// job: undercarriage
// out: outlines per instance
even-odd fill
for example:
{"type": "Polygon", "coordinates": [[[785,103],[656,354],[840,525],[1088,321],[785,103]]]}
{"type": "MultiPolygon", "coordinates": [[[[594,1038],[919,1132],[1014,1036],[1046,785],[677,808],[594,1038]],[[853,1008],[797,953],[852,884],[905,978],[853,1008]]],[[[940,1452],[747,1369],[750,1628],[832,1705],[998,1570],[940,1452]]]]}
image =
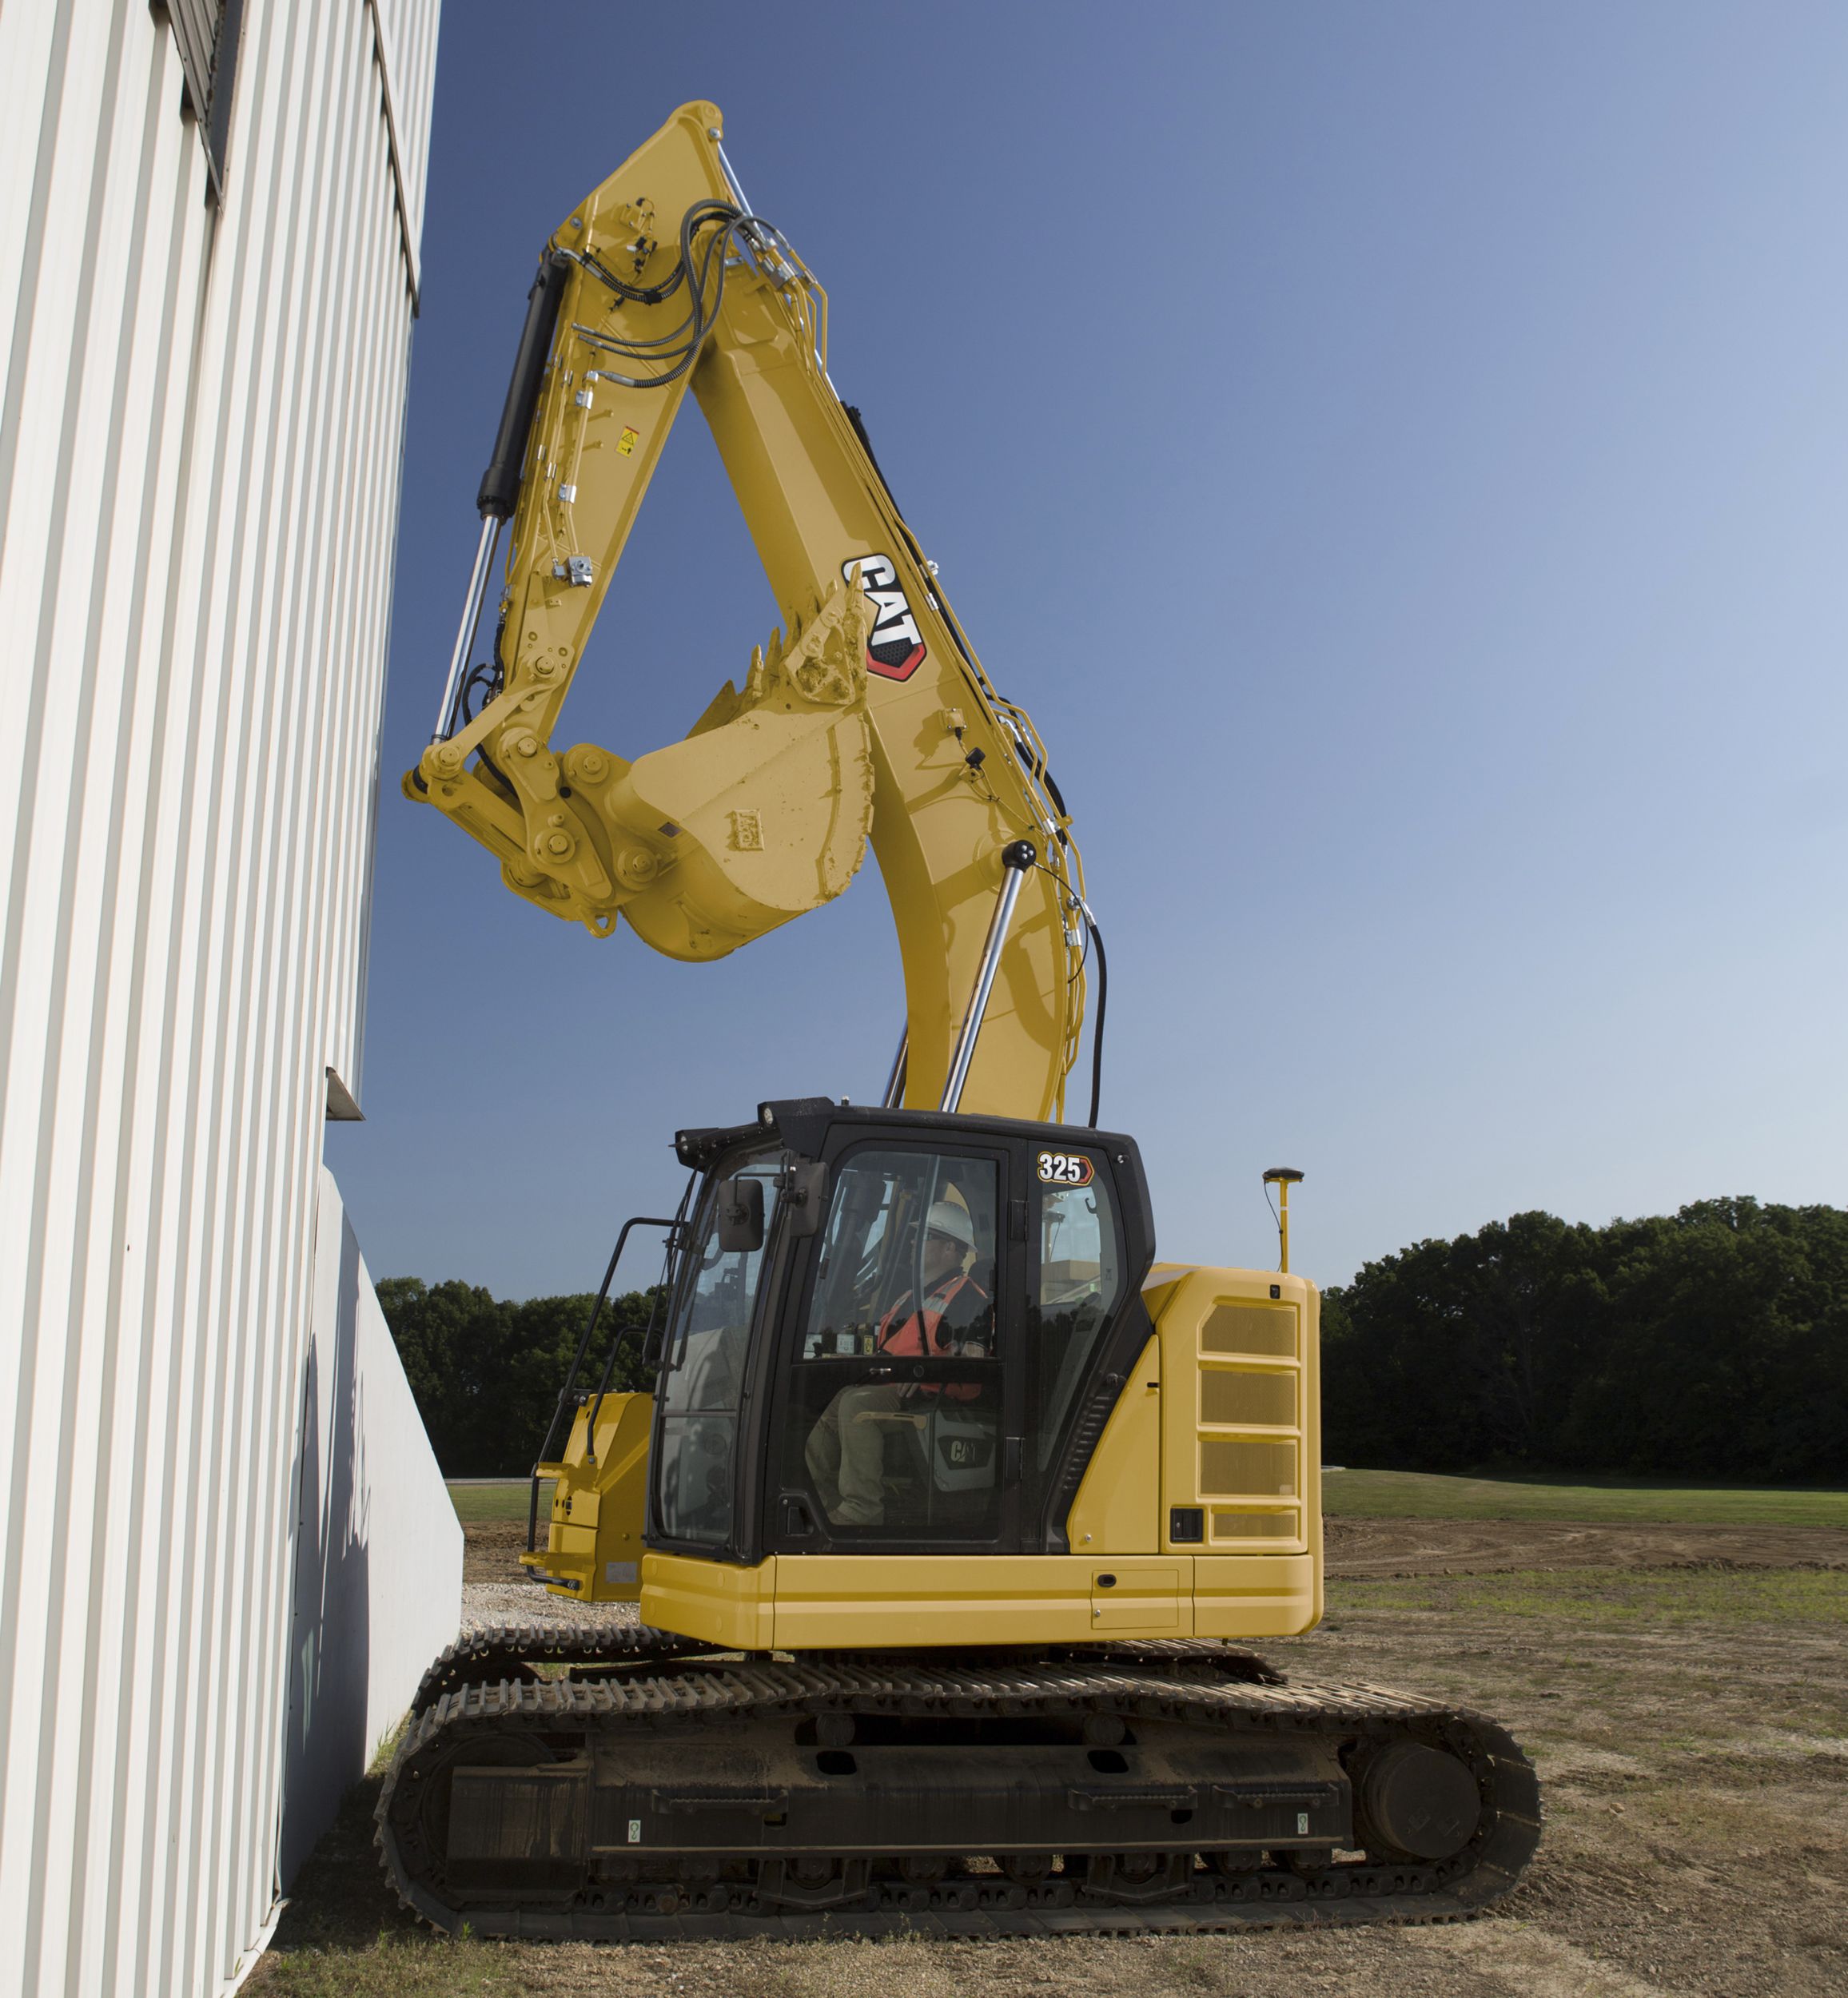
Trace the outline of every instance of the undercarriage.
{"type": "Polygon", "coordinates": [[[1217,1931],[1280,1924],[1460,1919],[1482,1910],[1511,1888],[1537,1845],[1540,1809],[1533,1769],[1503,1729],[1469,1712],[1356,1683],[1285,1679],[1247,1651],[1193,1640],[965,1653],[738,1654],[633,1624],[578,1634],[508,1627],[456,1646],[431,1669],[377,1811],[381,1858],[404,1904],[440,1928],[492,1935],[611,1940],[840,1932],[1006,1934],[1217,1931]]]}

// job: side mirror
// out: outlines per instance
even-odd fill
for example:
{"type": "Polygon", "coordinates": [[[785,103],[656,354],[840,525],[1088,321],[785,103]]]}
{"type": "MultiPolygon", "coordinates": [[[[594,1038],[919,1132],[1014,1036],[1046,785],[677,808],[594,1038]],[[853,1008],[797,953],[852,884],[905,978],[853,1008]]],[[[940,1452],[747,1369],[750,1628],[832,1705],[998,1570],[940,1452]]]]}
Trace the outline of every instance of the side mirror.
{"type": "Polygon", "coordinates": [[[718,1192],[719,1247],[723,1253],[754,1252],[762,1248],[764,1239],[764,1189],[762,1180],[739,1176],[721,1182],[718,1192]]]}
{"type": "Polygon", "coordinates": [[[785,1173],[783,1197],[787,1228],[791,1236],[805,1237],[819,1232],[827,1201],[827,1168],[825,1162],[805,1160],[791,1163],[785,1173]]]}

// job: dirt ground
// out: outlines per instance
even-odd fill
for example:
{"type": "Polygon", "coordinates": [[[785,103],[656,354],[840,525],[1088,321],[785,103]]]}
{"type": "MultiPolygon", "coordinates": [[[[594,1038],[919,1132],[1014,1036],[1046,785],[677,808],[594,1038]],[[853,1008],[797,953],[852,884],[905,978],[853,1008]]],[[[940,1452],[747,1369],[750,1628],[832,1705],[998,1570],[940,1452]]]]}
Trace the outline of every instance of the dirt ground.
{"type": "Polygon", "coordinates": [[[1352,1578],[1497,1573],[1513,1570],[1599,1567],[1637,1569],[1685,1567],[1834,1569],[1848,1567],[1848,1532],[1832,1527],[1650,1523],[1585,1524],[1553,1522],[1456,1521],[1409,1518],[1366,1518],[1325,1522],[1326,1574],[1331,1578],[1352,1578]]]}
{"type": "MultiPolygon", "coordinates": [[[[363,1786],[300,1879],[274,1943],[247,1988],[295,1998],[365,1998],[365,1993],[676,1994],[687,1998],[1296,1998],[1320,1992],[1413,1998],[1644,1998],[1671,1992],[1732,1998],[1835,1998],[1848,1980],[1848,1534],[1830,1529],[1368,1520],[1331,1523],[1329,1616],[1314,1635],[1265,1647],[1284,1669],[1360,1678],[1465,1700],[1508,1723],[1540,1768],[1548,1818],[1540,1852],[1524,1885],[1491,1916],[1466,1925],[1158,1940],[587,1947],[437,1940],[402,1916],[375,1871],[368,1819],[376,1783],[363,1786]]],[[[502,1596],[524,1530],[471,1531],[472,1575],[502,1596]]]]}
{"type": "Polygon", "coordinates": [[[474,1523],[465,1527],[464,1585],[526,1580],[525,1572],[519,1565],[518,1556],[527,1546],[527,1525],[523,1521],[474,1523]]]}

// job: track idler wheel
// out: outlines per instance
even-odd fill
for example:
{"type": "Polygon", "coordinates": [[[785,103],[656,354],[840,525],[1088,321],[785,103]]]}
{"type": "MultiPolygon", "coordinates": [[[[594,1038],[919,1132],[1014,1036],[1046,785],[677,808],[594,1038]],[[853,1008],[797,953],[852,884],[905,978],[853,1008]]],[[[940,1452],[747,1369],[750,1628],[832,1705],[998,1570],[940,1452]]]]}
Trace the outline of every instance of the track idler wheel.
{"type": "Polygon", "coordinates": [[[1481,1801],[1476,1777],[1462,1761],[1448,1751],[1421,1743],[1401,1741],[1389,1745],[1367,1762],[1356,1789],[1366,1850],[1389,1857],[1428,1862],[1448,1858],[1466,1845],[1480,1824],[1481,1801]]]}

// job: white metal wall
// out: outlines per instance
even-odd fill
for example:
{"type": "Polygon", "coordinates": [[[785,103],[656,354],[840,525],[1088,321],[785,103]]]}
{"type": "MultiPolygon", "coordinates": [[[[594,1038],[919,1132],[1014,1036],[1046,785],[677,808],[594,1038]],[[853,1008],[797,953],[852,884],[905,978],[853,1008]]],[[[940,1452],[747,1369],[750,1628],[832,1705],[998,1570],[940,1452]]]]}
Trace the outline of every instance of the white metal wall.
{"type": "Polygon", "coordinates": [[[245,0],[221,205],[213,206],[169,26],[147,0],[5,0],[0,9],[0,1991],[201,1994],[220,1988],[262,1929],[276,1893],[299,1428],[309,1340],[325,1066],[356,1089],[378,724],[437,0],[245,0]]]}
{"type": "Polygon", "coordinates": [[[426,1668],[457,1629],[464,1551],[463,1536],[333,1175],[322,1168],[317,1208],[313,1326],[304,1388],[280,1869],[285,1885],[333,1817],[344,1792],[360,1777],[408,1709],[426,1668]]]}

